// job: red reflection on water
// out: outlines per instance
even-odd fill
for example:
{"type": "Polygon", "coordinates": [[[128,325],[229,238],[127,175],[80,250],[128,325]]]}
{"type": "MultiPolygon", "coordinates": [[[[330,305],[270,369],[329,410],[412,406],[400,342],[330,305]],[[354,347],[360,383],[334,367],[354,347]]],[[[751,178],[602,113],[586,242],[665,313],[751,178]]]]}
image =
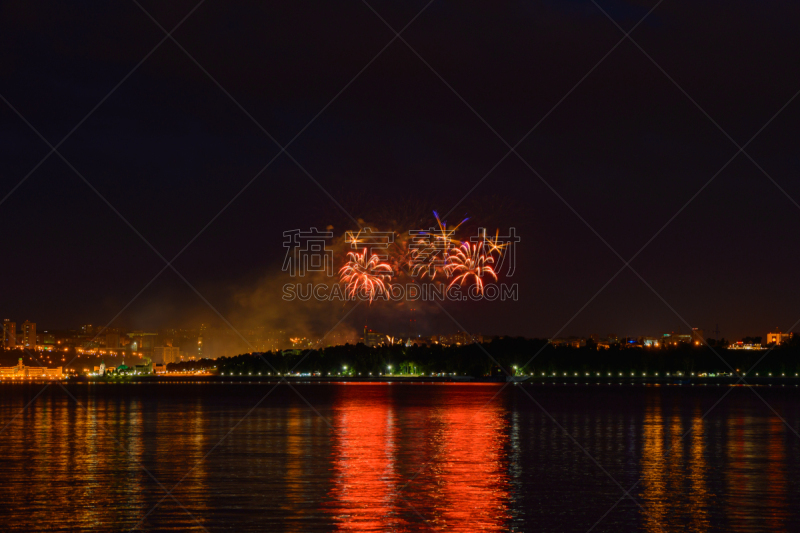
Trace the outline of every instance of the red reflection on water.
{"type": "Polygon", "coordinates": [[[442,417],[445,425],[442,437],[443,453],[440,459],[439,471],[442,484],[443,508],[441,514],[444,529],[450,531],[503,530],[509,517],[508,501],[509,485],[505,460],[508,438],[503,410],[495,400],[485,405],[485,400],[477,399],[462,406],[448,405],[442,417]]]}
{"type": "Polygon", "coordinates": [[[768,467],[769,505],[770,509],[767,515],[766,525],[769,531],[786,531],[786,523],[788,516],[786,497],[786,493],[788,489],[785,467],[786,463],[785,443],[784,438],[786,430],[782,421],[775,416],[769,419],[769,439],[767,447],[768,467]]]}
{"type": "Polygon", "coordinates": [[[403,522],[396,514],[396,479],[394,459],[395,437],[395,427],[388,387],[360,388],[347,388],[333,407],[337,413],[334,420],[336,430],[333,450],[335,475],[332,493],[335,507],[334,512],[339,530],[378,531],[397,528],[403,522]]]}
{"type": "MultiPolygon", "coordinates": [[[[358,531],[415,531],[421,528],[451,531],[505,530],[509,518],[509,485],[506,455],[508,436],[505,409],[492,399],[495,389],[472,386],[448,387],[432,406],[405,406],[395,411],[392,387],[378,386],[345,388],[334,404],[333,487],[330,492],[332,512],[339,530],[358,531]]],[[[412,393],[410,387],[400,395],[412,393]]]]}
{"type": "Polygon", "coordinates": [[[731,416],[728,425],[728,455],[729,465],[725,471],[728,485],[728,502],[729,531],[748,531],[751,527],[752,516],[750,510],[752,495],[758,494],[757,478],[761,477],[758,471],[747,466],[757,464],[758,452],[755,448],[754,441],[746,430],[754,426],[754,420],[740,412],[736,412],[735,416],[731,416]]]}

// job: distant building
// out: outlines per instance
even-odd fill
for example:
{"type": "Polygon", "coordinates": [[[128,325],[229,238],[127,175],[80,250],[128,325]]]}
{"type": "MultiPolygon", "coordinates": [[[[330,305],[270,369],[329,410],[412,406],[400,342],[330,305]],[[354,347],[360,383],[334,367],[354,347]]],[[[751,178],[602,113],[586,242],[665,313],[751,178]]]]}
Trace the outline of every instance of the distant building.
{"type": "Polygon", "coordinates": [[[373,347],[378,346],[386,342],[386,335],[374,331],[369,329],[365,326],[364,331],[364,343],[366,346],[373,347]]]}
{"type": "Polygon", "coordinates": [[[153,355],[155,361],[161,361],[163,364],[176,363],[181,361],[181,353],[179,347],[165,346],[159,346],[154,348],[153,355]]]}
{"type": "Polygon", "coordinates": [[[203,336],[205,332],[206,328],[206,324],[201,324],[198,336],[197,345],[197,357],[202,359],[204,355],[203,346],[203,336]]]}
{"type": "Polygon", "coordinates": [[[676,345],[684,343],[693,343],[695,339],[693,334],[689,334],[669,333],[663,333],[661,341],[663,345],[676,345]]]}
{"type": "Polygon", "coordinates": [[[156,343],[157,333],[152,333],[141,331],[128,332],[128,336],[132,339],[131,346],[131,351],[142,352],[147,356],[150,356],[153,352],[156,343]]]}
{"type": "Polygon", "coordinates": [[[62,367],[50,368],[25,366],[21,357],[18,361],[18,365],[10,367],[0,367],[0,378],[36,378],[59,379],[64,376],[62,367]]]}
{"type": "Polygon", "coordinates": [[[8,319],[4,319],[3,324],[3,347],[7,349],[12,349],[16,348],[16,323],[11,321],[8,319]]]}
{"type": "Polygon", "coordinates": [[[115,373],[120,375],[139,374],[152,374],[154,366],[152,362],[140,365],[128,366],[123,363],[115,369],[115,373]]]}
{"type": "Polygon", "coordinates": [[[561,346],[566,347],[578,348],[586,346],[586,339],[581,338],[577,337],[570,337],[566,338],[559,338],[549,339],[550,344],[557,347],[561,346]]]}
{"type": "Polygon", "coordinates": [[[768,333],[766,339],[766,344],[773,344],[779,345],[784,342],[786,342],[792,337],[793,333],[781,333],[780,331],[775,333],[768,333]]]}
{"type": "Polygon", "coordinates": [[[137,365],[132,369],[136,372],[140,374],[152,374],[153,372],[154,364],[152,362],[145,364],[141,365],[137,365]]]}
{"type": "Polygon", "coordinates": [[[649,347],[660,347],[663,341],[660,337],[642,337],[641,342],[644,346],[649,347]]]}
{"type": "Polygon", "coordinates": [[[728,345],[727,349],[732,350],[760,350],[765,349],[761,344],[757,343],[744,343],[743,341],[739,341],[728,345]]]}
{"type": "Polygon", "coordinates": [[[107,333],[105,336],[105,348],[120,348],[120,337],[118,333],[107,333]]]}
{"type": "Polygon", "coordinates": [[[22,346],[28,349],[35,350],[36,346],[36,324],[27,320],[22,324],[22,346]]]}
{"type": "Polygon", "coordinates": [[[704,330],[697,328],[692,328],[691,336],[695,345],[704,345],[705,341],[704,330]]]}
{"type": "Polygon", "coordinates": [[[454,346],[470,344],[474,342],[479,343],[483,343],[483,337],[480,335],[471,336],[464,332],[459,331],[454,334],[448,335],[431,336],[432,343],[438,343],[444,345],[454,346]]]}

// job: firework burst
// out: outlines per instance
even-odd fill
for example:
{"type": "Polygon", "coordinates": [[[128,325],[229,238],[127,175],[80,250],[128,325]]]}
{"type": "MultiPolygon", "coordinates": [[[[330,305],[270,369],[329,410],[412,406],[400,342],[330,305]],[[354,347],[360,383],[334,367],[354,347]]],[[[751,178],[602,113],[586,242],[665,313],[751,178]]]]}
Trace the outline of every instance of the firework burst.
{"type": "Polygon", "coordinates": [[[435,210],[434,214],[439,228],[421,234],[418,238],[415,248],[409,255],[409,262],[412,266],[411,275],[423,279],[427,277],[434,281],[439,273],[444,277],[449,277],[449,265],[451,256],[458,249],[460,242],[454,236],[457,229],[469,219],[466,218],[453,228],[448,229],[446,221],[444,223],[435,210]]]}
{"type": "Polygon", "coordinates": [[[472,244],[465,242],[451,252],[446,269],[447,277],[454,276],[448,288],[455,284],[462,285],[473,279],[481,295],[483,292],[484,285],[482,279],[484,275],[491,277],[497,282],[497,276],[492,266],[494,259],[490,252],[486,253],[486,245],[483,240],[478,243],[472,244]]]}
{"type": "Polygon", "coordinates": [[[345,284],[348,294],[352,298],[361,290],[368,296],[371,303],[375,297],[384,292],[393,273],[391,266],[386,263],[382,263],[377,255],[370,254],[366,247],[362,252],[348,252],[347,257],[348,261],[340,270],[340,281],[345,284]]]}
{"type": "Polygon", "coordinates": [[[347,253],[345,266],[339,270],[340,280],[350,298],[357,295],[368,296],[370,302],[391,289],[390,281],[408,276],[415,282],[427,279],[433,283],[449,283],[448,288],[455,284],[462,285],[475,284],[479,294],[483,294],[486,277],[498,281],[496,269],[509,244],[503,242],[497,231],[495,235],[488,235],[485,228],[478,228],[478,236],[470,239],[473,243],[463,242],[457,238],[456,232],[470,219],[466,218],[454,226],[450,226],[434,211],[437,225],[427,230],[410,231],[401,233],[393,229],[389,231],[374,231],[370,228],[346,232],[345,242],[357,249],[347,253]],[[372,252],[375,248],[381,250],[381,257],[372,252]]]}

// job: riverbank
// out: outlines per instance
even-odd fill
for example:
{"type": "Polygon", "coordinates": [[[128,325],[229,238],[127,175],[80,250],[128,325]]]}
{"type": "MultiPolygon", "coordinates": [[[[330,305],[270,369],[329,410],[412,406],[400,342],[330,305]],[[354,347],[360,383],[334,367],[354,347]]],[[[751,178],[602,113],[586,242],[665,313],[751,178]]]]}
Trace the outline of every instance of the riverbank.
{"type": "Polygon", "coordinates": [[[150,376],[108,377],[79,377],[61,380],[26,379],[0,380],[0,384],[47,383],[126,384],[146,383],[201,384],[225,383],[230,384],[261,383],[268,384],[291,383],[380,384],[434,384],[438,383],[467,384],[505,383],[511,381],[516,384],[559,385],[658,385],[681,386],[728,385],[759,385],[800,386],[800,377],[747,377],[743,380],[737,377],[695,377],[687,380],[671,377],[523,377],[510,378],[505,376],[491,377],[455,376],[384,376],[378,377],[340,376],[332,377],[310,376],[286,376],[280,377],[270,376],[164,375],[150,376]]]}

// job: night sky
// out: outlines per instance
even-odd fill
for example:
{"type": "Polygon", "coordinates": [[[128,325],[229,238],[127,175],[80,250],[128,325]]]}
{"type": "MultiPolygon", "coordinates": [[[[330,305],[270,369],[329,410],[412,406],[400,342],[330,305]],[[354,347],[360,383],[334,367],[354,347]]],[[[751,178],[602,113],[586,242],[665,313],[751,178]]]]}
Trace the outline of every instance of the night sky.
{"type": "MultiPolygon", "coordinates": [[[[490,229],[514,226],[521,237],[516,275],[519,302],[445,303],[446,310],[470,332],[542,337],[591,334],[650,335],[696,327],[711,331],[717,325],[728,340],[790,327],[799,319],[797,234],[800,227],[800,97],[800,5],[794,2],[674,2],[654,2],[481,2],[289,2],[151,2],[133,2],[2,2],[0,13],[0,225],[3,229],[1,318],[36,321],[40,330],[106,324],[132,301],[112,324],[131,328],[196,327],[202,321],[222,325],[209,303],[238,328],[265,322],[262,305],[280,307],[280,302],[242,303],[282,271],[284,230],[333,227],[336,234],[396,210],[437,209],[455,223],[464,217],[491,222],[490,229]],[[134,299],[172,258],[191,241],[174,263],[134,299]],[[70,134],[54,154],[31,126],[54,146],[70,134]]],[[[404,317],[390,318],[375,303],[351,315],[347,323],[374,322],[388,332],[401,331],[404,317]]],[[[446,332],[460,328],[433,307],[422,316],[428,327],[446,332]]],[[[346,311],[339,303],[318,312],[320,328],[332,327],[346,311]]]]}

